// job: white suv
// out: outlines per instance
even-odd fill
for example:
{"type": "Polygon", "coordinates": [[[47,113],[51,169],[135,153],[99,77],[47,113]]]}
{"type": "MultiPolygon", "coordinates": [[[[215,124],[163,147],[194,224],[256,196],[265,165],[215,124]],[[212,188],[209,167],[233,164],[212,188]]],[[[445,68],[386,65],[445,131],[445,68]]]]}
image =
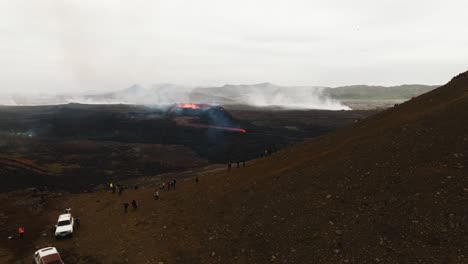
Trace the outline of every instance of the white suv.
{"type": "Polygon", "coordinates": [[[67,213],[68,214],[63,214],[59,216],[56,226],[55,235],[57,237],[61,237],[70,236],[73,234],[74,226],[74,220],[71,214],[67,213]]]}
{"type": "Polygon", "coordinates": [[[64,264],[58,252],[55,247],[48,247],[39,250],[35,252],[34,257],[35,264],[64,264]]]}

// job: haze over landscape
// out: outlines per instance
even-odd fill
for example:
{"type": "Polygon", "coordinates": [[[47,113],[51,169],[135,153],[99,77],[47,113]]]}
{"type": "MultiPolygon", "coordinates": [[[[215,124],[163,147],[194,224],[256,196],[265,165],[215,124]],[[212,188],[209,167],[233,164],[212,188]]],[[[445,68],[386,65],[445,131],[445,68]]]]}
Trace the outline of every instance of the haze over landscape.
{"type": "Polygon", "coordinates": [[[25,264],[102,264],[147,263],[156,264],[347,263],[468,263],[468,70],[467,0],[436,1],[370,0],[343,1],[295,0],[190,0],[69,0],[0,0],[0,263],[25,264]]]}
{"type": "Polygon", "coordinates": [[[219,87],[192,87],[170,84],[153,85],[149,88],[138,85],[134,85],[126,89],[109,92],[97,93],[53,94],[42,94],[38,95],[24,94],[17,94],[4,97],[4,101],[0,103],[6,105],[52,105],[72,103],[97,104],[138,104],[153,107],[164,107],[178,102],[207,103],[215,105],[244,105],[260,107],[281,107],[285,109],[311,109],[340,110],[361,109],[363,105],[356,105],[356,101],[362,102],[369,107],[373,105],[382,105],[402,102],[436,88],[439,86],[415,85],[407,85],[391,87],[358,85],[332,88],[326,87],[314,87],[306,86],[290,87],[280,86],[269,83],[250,85],[226,85],[219,87]]]}
{"type": "Polygon", "coordinates": [[[452,0],[443,6],[438,0],[422,1],[381,1],[361,0],[349,2],[339,1],[281,1],[277,0],[241,1],[202,0],[198,1],[152,1],[140,0],[131,2],[106,0],[98,1],[55,1],[1,0],[0,5],[0,69],[0,93],[18,93],[23,94],[100,92],[121,90],[138,83],[145,87],[158,83],[175,83],[193,87],[222,86],[226,84],[251,84],[268,82],[283,86],[320,86],[331,87],[360,84],[392,86],[417,83],[435,85],[442,84],[456,72],[464,71],[468,58],[468,38],[464,32],[468,19],[465,15],[468,5],[465,0],[452,0]]]}

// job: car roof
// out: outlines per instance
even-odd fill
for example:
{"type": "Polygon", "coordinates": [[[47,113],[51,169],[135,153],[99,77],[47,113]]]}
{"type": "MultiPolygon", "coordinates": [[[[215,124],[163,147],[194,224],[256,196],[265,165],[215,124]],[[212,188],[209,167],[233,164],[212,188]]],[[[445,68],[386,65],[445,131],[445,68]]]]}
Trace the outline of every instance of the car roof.
{"type": "Polygon", "coordinates": [[[69,214],[65,214],[59,215],[58,221],[67,220],[71,220],[71,214],[67,213],[69,214]]]}
{"type": "Polygon", "coordinates": [[[49,247],[41,249],[40,249],[34,254],[39,254],[40,257],[42,257],[54,254],[58,254],[58,252],[55,247],[49,247]]]}
{"type": "Polygon", "coordinates": [[[60,255],[57,253],[53,253],[55,254],[52,254],[42,257],[42,260],[45,264],[50,263],[56,263],[58,261],[62,262],[60,255]]]}

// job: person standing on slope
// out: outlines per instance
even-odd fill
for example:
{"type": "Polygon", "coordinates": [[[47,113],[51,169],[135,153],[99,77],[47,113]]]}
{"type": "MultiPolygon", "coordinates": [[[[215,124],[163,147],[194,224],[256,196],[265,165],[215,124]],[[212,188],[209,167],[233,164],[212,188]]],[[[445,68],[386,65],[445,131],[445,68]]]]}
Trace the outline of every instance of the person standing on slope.
{"type": "Polygon", "coordinates": [[[20,238],[23,238],[25,231],[23,227],[19,227],[18,230],[18,234],[20,238]]]}

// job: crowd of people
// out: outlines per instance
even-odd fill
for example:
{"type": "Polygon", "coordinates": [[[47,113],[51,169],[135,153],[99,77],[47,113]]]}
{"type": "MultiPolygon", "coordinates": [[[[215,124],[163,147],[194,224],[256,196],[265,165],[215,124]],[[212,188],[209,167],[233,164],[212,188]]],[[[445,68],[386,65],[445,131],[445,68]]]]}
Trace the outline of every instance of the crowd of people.
{"type": "MultiPolygon", "coordinates": [[[[247,167],[246,166],[246,162],[244,161],[236,161],[236,167],[239,168],[241,167],[241,163],[242,165],[242,167],[247,167]]],[[[233,163],[229,162],[227,164],[228,171],[230,171],[233,165],[233,163]]]]}
{"type": "MultiPolygon", "coordinates": [[[[165,181],[160,184],[158,189],[154,192],[153,196],[155,200],[159,200],[160,198],[160,190],[168,190],[166,191],[175,190],[176,188],[177,180],[174,179],[169,181],[165,181]]],[[[110,192],[113,194],[118,193],[119,196],[121,196],[123,192],[123,191],[128,188],[120,184],[115,184],[111,182],[109,185],[110,192]]],[[[138,207],[137,201],[134,198],[131,202],[132,203],[126,202],[123,203],[124,213],[127,213],[130,206],[130,204],[135,211],[138,207]]],[[[134,185],[134,190],[138,190],[138,185],[134,185]]],[[[195,182],[198,183],[198,177],[196,177],[195,182]]]]}
{"type": "Polygon", "coordinates": [[[175,179],[171,181],[162,182],[160,186],[160,190],[164,190],[167,189],[168,191],[172,189],[176,189],[176,185],[177,181],[175,179]]]}
{"type": "MultiPolygon", "coordinates": [[[[177,182],[176,178],[172,180],[162,181],[159,186],[153,194],[154,200],[160,200],[160,191],[168,191],[176,189],[177,182]]],[[[125,186],[120,184],[115,184],[110,181],[109,186],[110,192],[113,194],[117,193],[120,197],[125,190],[129,188],[125,186]]],[[[137,210],[138,206],[138,202],[134,199],[130,202],[124,202],[123,205],[124,213],[127,213],[131,204],[133,210],[137,210]]],[[[230,171],[234,163],[237,168],[246,167],[246,160],[236,161],[235,163],[227,162],[228,171],[230,171]]],[[[21,226],[17,230],[18,237],[23,239],[25,232],[25,228],[21,226]]],[[[266,150],[262,156],[266,156],[271,155],[272,151],[270,150],[266,150]]],[[[80,224],[80,219],[75,216],[75,221],[78,227],[80,224]]],[[[197,185],[199,182],[199,178],[197,175],[194,180],[197,185]]],[[[67,208],[65,212],[70,213],[70,208],[67,208]]],[[[139,187],[135,184],[134,188],[136,191],[139,187]]],[[[9,237],[10,239],[13,237],[9,237]]]]}

